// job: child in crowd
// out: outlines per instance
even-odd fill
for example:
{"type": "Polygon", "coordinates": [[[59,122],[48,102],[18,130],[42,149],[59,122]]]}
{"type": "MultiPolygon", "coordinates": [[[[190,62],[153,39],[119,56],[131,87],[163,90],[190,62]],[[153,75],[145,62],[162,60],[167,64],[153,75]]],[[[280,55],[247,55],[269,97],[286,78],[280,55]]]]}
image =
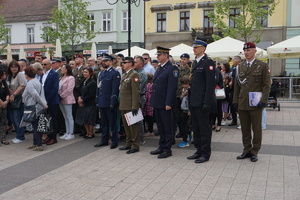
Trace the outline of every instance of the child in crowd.
{"type": "Polygon", "coordinates": [[[189,145],[187,138],[188,138],[189,130],[190,129],[188,121],[190,116],[190,114],[188,102],[188,91],[190,87],[190,78],[187,76],[183,76],[180,81],[181,81],[182,90],[181,101],[181,111],[182,109],[181,116],[181,128],[183,140],[183,141],[177,146],[181,148],[184,147],[188,147],[189,145]]]}
{"type": "Polygon", "coordinates": [[[222,109],[223,115],[223,119],[221,124],[222,126],[227,125],[226,120],[228,116],[229,110],[229,105],[231,89],[229,85],[230,79],[231,78],[227,75],[224,75],[223,79],[224,83],[225,95],[226,96],[222,103],[222,109]]]}
{"type": "Polygon", "coordinates": [[[145,127],[144,133],[145,131],[144,137],[147,137],[154,136],[153,129],[153,107],[150,106],[150,102],[152,90],[153,80],[153,74],[151,73],[147,73],[148,81],[148,82],[146,86],[146,90],[145,95],[146,101],[143,109],[144,123],[144,129],[145,127]],[[146,125],[147,123],[147,127],[146,125]]]}

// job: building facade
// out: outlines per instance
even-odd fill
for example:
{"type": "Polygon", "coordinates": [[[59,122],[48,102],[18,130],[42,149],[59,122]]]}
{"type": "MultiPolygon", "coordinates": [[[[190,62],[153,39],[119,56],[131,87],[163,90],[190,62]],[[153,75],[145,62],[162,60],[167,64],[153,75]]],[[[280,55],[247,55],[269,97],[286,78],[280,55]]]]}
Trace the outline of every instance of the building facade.
{"type": "MultiPolygon", "coordinates": [[[[179,0],[168,0],[162,1],[156,0],[152,0],[146,3],[145,10],[146,21],[145,30],[145,45],[146,49],[153,49],[158,45],[166,47],[171,47],[181,43],[191,45],[196,36],[204,39],[209,42],[213,42],[212,34],[221,34],[220,30],[216,30],[213,24],[209,19],[208,12],[214,12],[214,1],[196,0],[185,1],[179,0]]],[[[259,31],[261,34],[261,42],[257,45],[261,48],[265,49],[272,44],[278,43],[286,38],[286,22],[287,0],[280,0],[273,14],[263,21],[263,27],[261,31],[259,31]]],[[[270,65],[272,68],[272,74],[280,74],[284,63],[280,60],[271,60],[270,65]]],[[[238,14],[236,9],[232,8],[232,14],[238,14]]],[[[229,26],[231,22],[230,19],[225,19],[229,26]]]]}

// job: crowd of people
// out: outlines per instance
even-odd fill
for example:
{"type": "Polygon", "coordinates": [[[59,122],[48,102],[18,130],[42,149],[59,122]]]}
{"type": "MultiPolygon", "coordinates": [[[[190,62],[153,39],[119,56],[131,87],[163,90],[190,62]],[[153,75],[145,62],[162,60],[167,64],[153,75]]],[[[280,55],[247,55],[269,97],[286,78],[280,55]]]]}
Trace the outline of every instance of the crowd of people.
{"type": "Polygon", "coordinates": [[[33,132],[33,144],[27,148],[36,151],[44,150],[43,144],[52,145],[58,142],[57,137],[64,141],[74,139],[76,133],[86,139],[94,138],[96,132],[102,132],[101,139],[94,147],[110,146],[110,150],[117,148],[120,140],[125,139],[125,146],[118,148],[129,154],[138,152],[141,145],[145,143],[145,137],[160,136],[158,149],[150,152],[151,155],[158,155],[158,159],[172,156],[172,146],[175,142],[175,137],[183,139],[177,146],[181,148],[194,144],[196,152],[187,158],[199,163],[209,161],[211,154],[211,142],[212,130],[219,132],[224,125],[238,126],[237,111],[240,117],[244,148],[243,153],[237,159],[251,158],[253,162],[257,161],[257,156],[261,143],[261,124],[262,109],[266,104],[266,98],[270,85],[270,72],[268,66],[255,58],[255,43],[245,43],[244,48],[246,60],[242,60],[240,56],[234,56],[231,68],[229,62],[215,64],[205,53],[207,43],[197,39],[193,42],[193,48],[196,59],[192,62],[189,54],[183,53],[180,57],[180,62],[176,63],[169,53],[170,49],[162,47],[157,47],[157,59],[152,61],[148,53],[125,58],[122,54],[114,55],[103,54],[96,58],[85,58],[78,53],[67,63],[65,58],[45,58],[39,54],[35,56],[35,61],[29,64],[23,59],[7,63],[3,62],[0,66],[0,123],[1,144],[9,145],[6,136],[9,130],[13,129],[17,134],[12,143],[20,143],[25,141],[25,130],[33,132]],[[45,111],[51,116],[52,131],[48,133],[38,133],[39,115],[45,111]],[[255,107],[248,106],[248,92],[262,92],[262,98],[255,107]],[[23,115],[27,108],[34,105],[36,109],[36,119],[29,123],[23,121],[23,115]],[[145,119],[133,124],[128,124],[128,113],[135,117],[141,113],[145,119]],[[225,97],[216,99],[215,89],[224,89],[225,97]],[[153,128],[155,122],[157,126],[157,133],[153,128]],[[251,128],[254,134],[252,143],[251,128]],[[228,125],[227,120],[233,120],[228,125]]]}

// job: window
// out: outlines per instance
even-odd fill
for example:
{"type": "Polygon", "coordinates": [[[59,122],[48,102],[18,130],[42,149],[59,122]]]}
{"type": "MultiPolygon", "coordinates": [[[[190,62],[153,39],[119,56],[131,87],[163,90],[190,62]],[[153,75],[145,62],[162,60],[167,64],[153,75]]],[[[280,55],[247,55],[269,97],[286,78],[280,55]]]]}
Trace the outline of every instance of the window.
{"type": "MultiPolygon", "coordinates": [[[[259,17],[258,19],[260,23],[262,26],[263,27],[268,27],[268,17],[259,17]]],[[[268,11],[268,7],[264,6],[264,7],[259,8],[263,10],[267,13],[268,11]]]]}
{"type": "Polygon", "coordinates": [[[6,42],[8,44],[12,43],[11,42],[11,28],[10,27],[6,27],[8,28],[6,36],[7,36],[6,39],[5,43],[6,42]]]}
{"type": "Polygon", "coordinates": [[[105,12],[107,13],[103,13],[102,16],[102,30],[103,32],[107,32],[111,31],[111,13],[109,12],[105,12]]]}
{"type": "Polygon", "coordinates": [[[128,31],[128,11],[123,11],[122,14],[122,31],[128,31]]]}
{"type": "Polygon", "coordinates": [[[166,13],[158,13],[157,16],[157,32],[165,32],[166,30],[166,13]]]}
{"type": "Polygon", "coordinates": [[[213,22],[211,22],[209,16],[208,17],[209,12],[214,12],[214,10],[204,10],[204,16],[203,23],[204,23],[203,27],[203,31],[204,35],[212,35],[213,33],[213,22]]]}
{"type": "Polygon", "coordinates": [[[29,43],[34,43],[34,28],[27,28],[27,36],[28,40],[27,38],[28,42],[29,43]]]}
{"type": "Polygon", "coordinates": [[[94,26],[95,22],[94,18],[94,14],[88,14],[88,18],[90,23],[90,29],[93,33],[94,31],[94,26]]]}
{"type": "Polygon", "coordinates": [[[230,10],[229,23],[229,27],[230,27],[236,28],[236,26],[237,28],[236,23],[234,18],[239,15],[240,15],[240,10],[235,8],[231,9],[230,10]]]}
{"type": "Polygon", "coordinates": [[[184,12],[180,12],[180,31],[189,31],[190,19],[190,12],[186,11],[184,12]]]}

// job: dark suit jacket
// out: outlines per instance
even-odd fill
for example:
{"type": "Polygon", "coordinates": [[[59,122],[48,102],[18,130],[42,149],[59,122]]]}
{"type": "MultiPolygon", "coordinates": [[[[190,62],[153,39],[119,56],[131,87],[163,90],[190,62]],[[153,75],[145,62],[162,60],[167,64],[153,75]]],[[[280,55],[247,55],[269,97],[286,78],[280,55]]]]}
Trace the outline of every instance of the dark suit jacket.
{"type": "Polygon", "coordinates": [[[79,95],[80,95],[83,101],[84,106],[87,107],[91,106],[95,106],[96,90],[97,86],[95,81],[94,81],[92,77],[85,82],[85,79],[83,79],[80,85],[80,91],[79,95]]]}
{"type": "Polygon", "coordinates": [[[153,81],[151,98],[150,103],[151,107],[158,108],[165,108],[166,105],[173,107],[175,104],[176,97],[176,93],[178,81],[179,71],[177,67],[172,65],[170,61],[168,61],[163,67],[159,66],[156,72],[155,72],[153,81]]]}
{"type": "Polygon", "coordinates": [[[215,65],[213,61],[205,55],[197,64],[197,61],[195,60],[192,65],[192,70],[191,72],[192,74],[190,92],[190,96],[189,100],[190,102],[190,106],[197,107],[201,107],[205,104],[211,106],[211,111],[215,111],[216,107],[216,103],[215,88],[216,84],[215,79],[215,65]]]}
{"type": "Polygon", "coordinates": [[[117,71],[112,67],[107,71],[105,70],[100,72],[99,77],[98,75],[97,85],[98,83],[96,102],[100,108],[109,108],[111,104],[112,105],[117,106],[118,104],[119,89],[121,78],[120,73],[117,71]]]}
{"type": "Polygon", "coordinates": [[[59,97],[58,93],[59,85],[59,76],[57,72],[56,72],[52,69],[50,69],[49,73],[45,81],[44,86],[44,91],[46,100],[48,105],[52,105],[59,104],[59,97]]]}

